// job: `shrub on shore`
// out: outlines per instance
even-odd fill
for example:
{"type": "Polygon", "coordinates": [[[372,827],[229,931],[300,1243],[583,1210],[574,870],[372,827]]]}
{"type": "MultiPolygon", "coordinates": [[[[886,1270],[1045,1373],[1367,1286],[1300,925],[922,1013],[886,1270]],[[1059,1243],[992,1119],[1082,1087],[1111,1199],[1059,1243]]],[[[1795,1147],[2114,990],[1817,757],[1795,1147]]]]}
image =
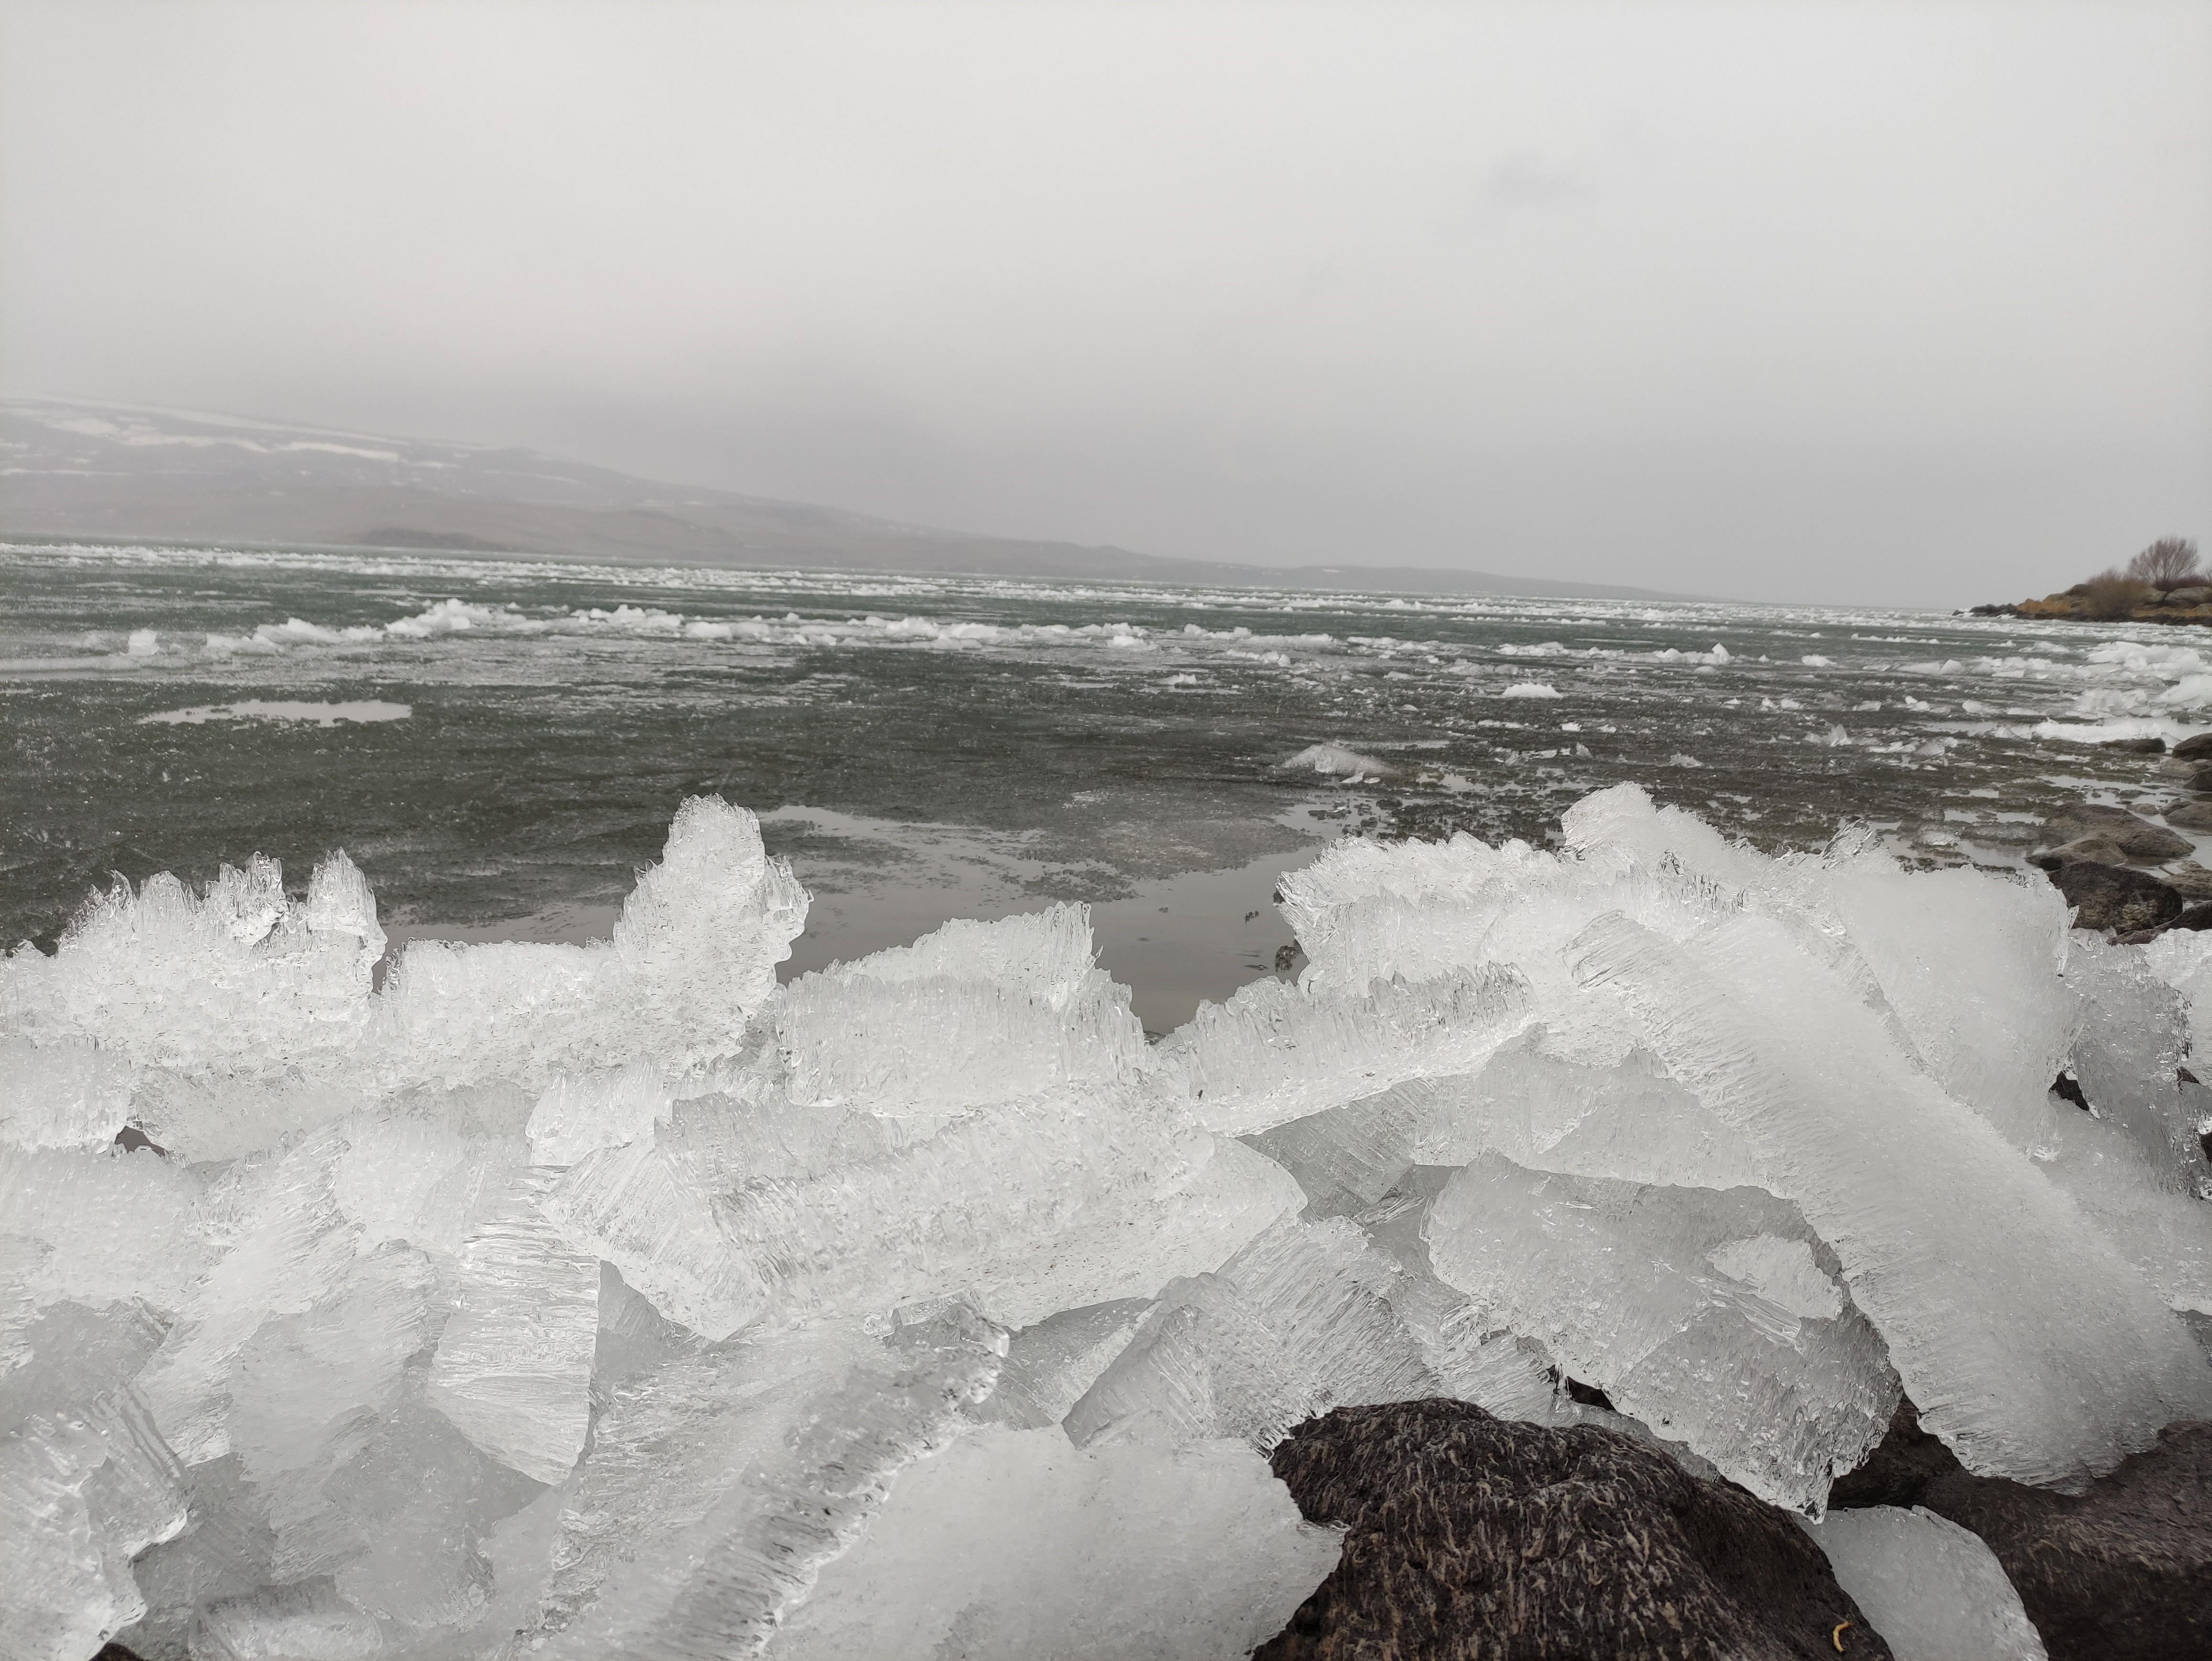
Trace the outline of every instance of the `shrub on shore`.
{"type": "Polygon", "coordinates": [[[2083,615],[2093,619],[2112,619],[2127,618],[2155,592],[2148,582],[2110,569],[2078,586],[2083,615]]]}

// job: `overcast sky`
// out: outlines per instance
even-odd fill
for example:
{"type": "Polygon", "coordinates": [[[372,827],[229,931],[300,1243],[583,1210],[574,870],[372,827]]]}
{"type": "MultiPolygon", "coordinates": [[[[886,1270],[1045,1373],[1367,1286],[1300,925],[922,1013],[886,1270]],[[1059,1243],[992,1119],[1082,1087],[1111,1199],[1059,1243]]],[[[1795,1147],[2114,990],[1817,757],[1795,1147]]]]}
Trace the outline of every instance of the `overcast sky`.
{"type": "Polygon", "coordinates": [[[2045,592],[2166,533],[2212,531],[2212,5],[1974,3],[1091,4],[206,3],[0,3],[0,374],[8,391],[182,405],[422,436],[529,445],[640,472],[971,529],[1255,562],[1440,564],[1765,598],[1957,604],[2045,592]]]}

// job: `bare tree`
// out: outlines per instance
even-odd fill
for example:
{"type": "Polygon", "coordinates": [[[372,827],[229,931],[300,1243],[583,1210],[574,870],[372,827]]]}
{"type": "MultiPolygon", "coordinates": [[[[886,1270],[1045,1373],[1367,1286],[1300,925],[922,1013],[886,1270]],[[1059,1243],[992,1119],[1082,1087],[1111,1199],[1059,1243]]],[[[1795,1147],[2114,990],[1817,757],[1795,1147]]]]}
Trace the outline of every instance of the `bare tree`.
{"type": "Polygon", "coordinates": [[[2126,576],[2160,587],[2174,587],[2197,575],[2198,549],[2195,540],[2180,537],[2166,537],[2156,541],[2134,557],[2126,566],[2126,576]]]}

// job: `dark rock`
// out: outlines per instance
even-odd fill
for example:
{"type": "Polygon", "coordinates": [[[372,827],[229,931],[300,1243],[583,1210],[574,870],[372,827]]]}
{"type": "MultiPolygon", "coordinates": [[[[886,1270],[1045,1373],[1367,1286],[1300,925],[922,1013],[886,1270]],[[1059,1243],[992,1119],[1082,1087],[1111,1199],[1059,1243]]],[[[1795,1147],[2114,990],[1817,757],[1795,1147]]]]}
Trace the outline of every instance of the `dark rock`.
{"type": "Polygon", "coordinates": [[[2074,927],[2126,933],[2156,927],[2170,922],[2184,910],[2181,897],[2173,887],[2146,871],[2078,861],[2048,873],[2075,912],[2074,927]]]}
{"type": "Polygon", "coordinates": [[[2096,834],[2110,837],[2131,858],[2158,861],[2187,857],[2194,852],[2194,846],[2176,832],[2148,822],[2126,809],[2077,801],[2063,808],[2048,821],[2041,842],[2044,846],[2057,846],[2096,834]]]}
{"type": "MultiPolygon", "coordinates": [[[[1831,1509],[1886,1506],[1905,1508],[1919,1503],[1929,1485],[1937,1479],[1963,1469],[1945,1443],[1920,1427],[1915,1404],[1908,1398],[1901,1398],[1882,1439],[1863,1464],[1833,1481],[1828,1500],[1831,1509]]],[[[2072,1085],[2070,1092],[2056,1086],[2053,1090],[2087,1110],[2078,1083],[2062,1073],[2062,1085],[2072,1085]]]]}
{"type": "Polygon", "coordinates": [[[2212,604],[2212,589],[2201,587],[2190,587],[2166,591],[2162,603],[2172,606],[2190,607],[2212,604]]]}
{"type": "MultiPolygon", "coordinates": [[[[2050,1092],[2085,1111],[2090,1110],[2090,1104],[2077,1078],[2071,1072],[2062,1071],[2057,1076],[2050,1092]]],[[[1856,1501],[1860,1504],[1881,1503],[1875,1501],[1856,1501]]],[[[1893,1418],[1892,1430],[1897,1427],[1893,1418]]]]}
{"type": "Polygon", "coordinates": [[[1571,1399],[1583,1405],[1596,1407],[1607,1411],[1615,1411],[1614,1406],[1608,1395],[1601,1389],[1571,1377],[1563,1380],[1565,1391],[1571,1399]]]}
{"type": "Polygon", "coordinates": [[[2171,752],[2175,758],[2186,761],[2201,760],[2212,760],[2212,731],[2178,741],[2172,745],[2171,752]]]}
{"type": "Polygon", "coordinates": [[[2126,863],[2128,855],[2117,842],[2101,834],[2091,834],[2053,848],[2039,849],[2027,855],[2029,863],[2043,869],[2053,871],[2080,860],[2100,864],[2118,865],[2126,863]]]}
{"type": "Polygon", "coordinates": [[[2198,903],[2188,905],[2166,928],[2200,931],[2212,928],[2212,903],[2198,903]]]}
{"type": "Polygon", "coordinates": [[[1910,1402],[1902,1404],[1887,1437],[1866,1463],[1833,1485],[1831,1506],[1921,1505],[1980,1535],[1999,1558],[2053,1661],[2166,1661],[2172,1658],[2212,1655],[2212,1421],[2168,1427],[2155,1448],[2134,1457],[2078,1498],[1966,1474],[1940,1441],[1920,1430],[1910,1402]]]}
{"type": "Polygon", "coordinates": [[[2200,794],[2212,792],[2212,767],[2198,766],[2183,782],[2182,788],[2200,794]]]}
{"type": "Polygon", "coordinates": [[[2168,808],[2163,814],[2168,824],[2182,830],[2203,832],[2212,830],[2212,802],[2191,801],[2168,808]]]}
{"type": "Polygon", "coordinates": [[[1436,1400],[1336,1409],[1297,1427],[1273,1452],[1273,1465],[1310,1521],[1350,1525],[1341,1561],[1280,1634],[1254,1652],[1254,1661],[1409,1661],[1416,1658],[1595,1658],[1614,1661],[1705,1661],[1722,1655],[1752,1661],[1834,1661],[1838,1625],[1847,1621],[1843,1654],[1864,1660],[1892,1653],[1837,1585],[1822,1554],[1788,1515],[1732,1486],[1692,1476],[1662,1452],[1593,1426],[1557,1429],[1500,1420],[1468,1403],[1436,1400]]]}
{"type": "Polygon", "coordinates": [[[2166,747],[2164,740],[2157,737],[2135,739],[2124,739],[2108,741],[2105,747],[2111,751],[2128,753],[2160,754],[2164,752],[2166,747]]]}
{"type": "Polygon", "coordinates": [[[2183,896],[2185,902],[2193,903],[2212,899],[2212,873],[2192,861],[2181,861],[2165,868],[2159,873],[2183,896]]]}

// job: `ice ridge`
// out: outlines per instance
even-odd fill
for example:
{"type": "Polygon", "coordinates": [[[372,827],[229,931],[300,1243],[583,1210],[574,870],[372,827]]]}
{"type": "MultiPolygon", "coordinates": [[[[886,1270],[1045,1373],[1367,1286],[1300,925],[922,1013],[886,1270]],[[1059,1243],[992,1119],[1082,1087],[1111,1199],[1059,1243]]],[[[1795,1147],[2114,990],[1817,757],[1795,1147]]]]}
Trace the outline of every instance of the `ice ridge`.
{"type": "MultiPolygon", "coordinates": [[[[1826,849],[1770,859],[1625,786],[1572,808],[1559,845],[1340,843],[1281,885],[1309,964],[1295,984],[1265,978],[1150,1045],[1073,904],[978,923],[778,985],[807,897],[741,807],[689,800],[609,940],[590,946],[411,945],[380,989],[375,897],[342,854],[294,894],[272,861],[248,859],[198,892],[168,877],[96,895],[50,958],[24,946],[0,968],[0,1654],[82,1661],[113,1637],[154,1661],[290,1654],[509,1661],[528,1657],[1235,1654],[1269,1637],[1334,1564],[1338,1537],[1303,1524],[1263,1456],[1296,1424],[1333,1406],[1444,1395],[1545,1424],[1607,1423],[1814,1520],[1906,1392],[1970,1470],[2075,1490],[2182,1419],[2211,1417],[2212,1197],[2199,1036],[2212,1033],[2212,946],[2197,934],[2127,949],[2073,931],[2053,891],[1981,872],[1909,873],[1848,830],[1826,849]],[[2063,1068],[2089,1109],[2050,1093],[2063,1068]]],[[[1861,1604],[1949,1631],[1924,1555],[1975,1586],[1973,1621],[2029,1653],[1995,1561],[1921,1515],[1897,1512],[1821,1534],[1861,1604]]]]}

